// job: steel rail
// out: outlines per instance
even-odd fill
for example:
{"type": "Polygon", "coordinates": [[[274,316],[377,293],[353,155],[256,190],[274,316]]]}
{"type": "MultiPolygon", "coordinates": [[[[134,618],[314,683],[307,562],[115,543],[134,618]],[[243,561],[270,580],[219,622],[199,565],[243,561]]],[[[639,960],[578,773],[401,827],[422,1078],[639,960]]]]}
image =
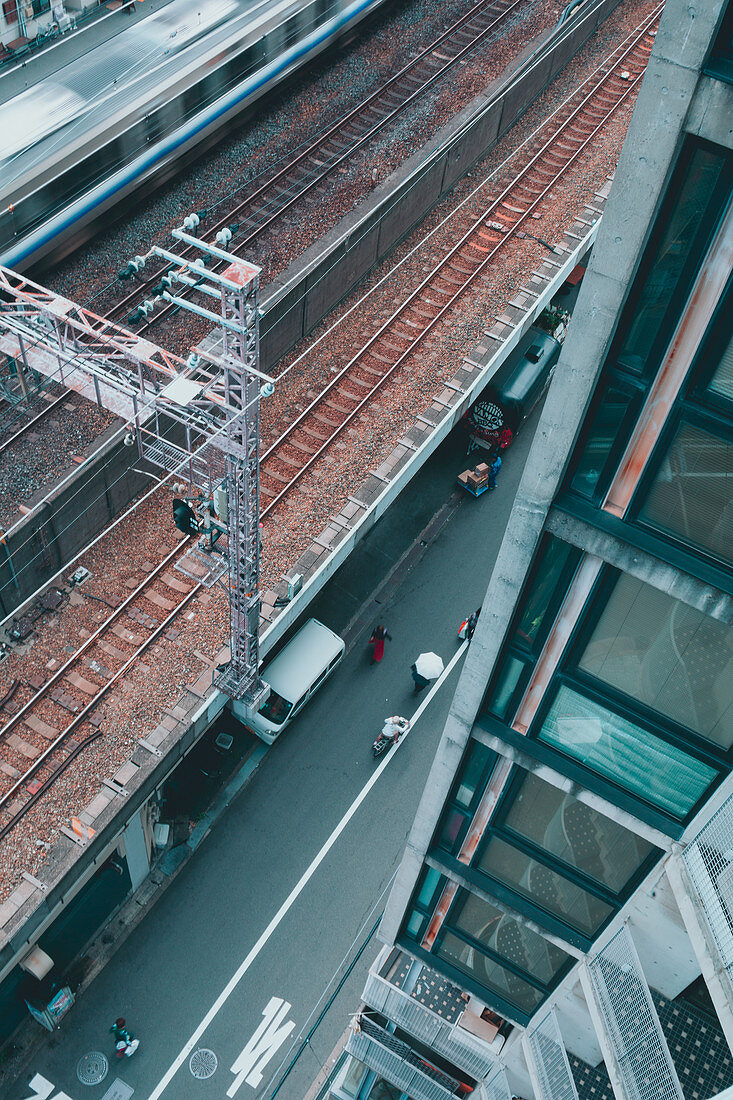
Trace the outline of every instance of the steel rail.
{"type": "MultiPolygon", "coordinates": [[[[397,323],[410,306],[479,230],[490,216],[512,193],[531,170],[606,86],[618,68],[641,43],[663,8],[663,3],[651,13],[634,33],[634,40],[614,61],[603,63],[611,66],[608,71],[512,181],[482,212],[458,241],[392,315],[330,382],[318,396],[262,455],[261,466],[270,458],[277,458],[277,452],[313,412],[393,325],[397,323]]],[[[479,265],[415,337],[410,345],[378,380],[373,387],[348,414],[344,420],[263,509],[261,514],[264,518],[285,498],[292,488],[372,399],[374,395],[411,354],[477,277],[484,271],[496,254],[517,231],[563,174],[572,165],[636,87],[643,76],[645,67],[629,82],[624,92],[605,113],[603,119],[594,128],[512,226],[505,232],[479,265]]],[[[396,337],[405,343],[406,337],[396,337]]]]}
{"type": "Polygon", "coordinates": [[[0,738],[8,734],[24,716],[58,681],[68,670],[126,610],[129,606],[178,554],[191,540],[187,537],[179,542],[155,569],[146,577],[97,629],[67,660],[35,694],[0,729],[0,738]]]}
{"type": "MultiPolygon", "coordinates": [[[[405,303],[401,304],[368,341],[329,382],[326,386],[285,430],[267,449],[260,457],[261,465],[270,457],[274,457],[274,450],[281,446],[331,391],[335,389],[361,357],[396,321],[402,311],[409,303],[424,287],[444,261],[442,259],[405,303]]],[[[637,42],[646,32],[645,27],[657,17],[663,6],[659,5],[650,16],[645,18],[628,38],[632,40],[626,51],[636,48],[637,42]]],[[[624,42],[577,88],[578,92],[609,65],[615,66],[623,60],[625,53],[615,60],[615,54],[622,50],[624,42]]],[[[498,198],[497,203],[510,192],[520,177],[516,175],[498,198]]],[[[472,224],[465,236],[470,236],[476,229],[478,222],[486,219],[486,210],[472,224]]],[[[585,97],[580,106],[592,97],[601,85],[600,79],[585,97]]],[[[559,127],[546,144],[554,142],[561,131],[559,127]]],[[[463,237],[452,251],[454,252],[465,242],[463,237]]],[[[561,128],[566,123],[562,121],[561,128]]],[[[571,121],[570,116],[566,121],[571,121]]]]}
{"type": "MultiPolygon", "coordinates": [[[[15,792],[38,772],[52,753],[63,747],[63,743],[69,735],[87,716],[92,708],[96,707],[112,686],[134,663],[152,642],[156,640],[203,586],[200,581],[186,594],[178,605],[166,617],[128,659],[101,688],[97,695],[75,716],[70,724],[48,748],[44,753],[35,760],[24,776],[4,795],[0,799],[0,810],[5,805],[15,792]]],[[[35,803],[36,799],[52,783],[60,769],[45,781],[43,786],[21,807],[14,814],[9,821],[0,827],[0,841],[9,832],[35,803]]],[[[88,737],[82,745],[90,743],[102,731],[98,731],[95,735],[88,737]]]]}
{"type": "MultiPolygon", "coordinates": [[[[527,0],[481,0],[381,86],[302,149],[272,176],[207,230],[211,236],[277,186],[309,159],[314,157],[325,145],[361,115],[369,112],[377,101],[385,96],[417,66],[427,62],[435,51],[445,45],[448,39],[486,9],[504,2],[507,6],[465,46],[460,47],[457,54],[446,62],[386,115],[340,154],[330,161],[260,225],[242,239],[234,238],[238,250],[251,243],[287,210],[361,148],[461,60],[495,29],[500,23],[527,0]]],[[[133,291],[114,305],[106,315],[111,318],[141,298],[163,275],[175,269],[173,264],[160,268],[156,273],[140,281],[133,291]]],[[[142,333],[171,313],[174,307],[166,306],[137,329],[142,333]]],[[[181,252],[182,257],[189,255],[191,250],[185,247],[181,252]]]]}
{"type": "Polygon", "coordinates": [[[51,402],[26,424],[21,426],[13,435],[0,442],[0,456],[8,449],[20,438],[41,420],[45,419],[46,416],[61,403],[69,400],[72,391],[66,391],[51,402]]]}

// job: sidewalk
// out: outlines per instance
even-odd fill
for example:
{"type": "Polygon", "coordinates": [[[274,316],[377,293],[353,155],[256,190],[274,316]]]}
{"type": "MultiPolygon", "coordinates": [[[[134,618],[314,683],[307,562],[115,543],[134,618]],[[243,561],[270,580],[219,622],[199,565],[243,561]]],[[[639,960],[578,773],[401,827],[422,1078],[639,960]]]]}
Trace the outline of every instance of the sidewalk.
{"type": "MultiPolygon", "coordinates": [[[[6,60],[0,64],[0,104],[57,72],[71,62],[87,54],[96,47],[109,41],[129,28],[169,4],[172,0],[135,0],[135,10],[130,12],[120,7],[112,11],[108,10],[109,4],[101,3],[98,7],[79,13],[67,9],[67,14],[76,19],[76,27],[57,39],[51,39],[18,60],[6,60]]],[[[3,32],[5,40],[11,40],[22,33],[17,23],[3,32]]],[[[49,11],[33,22],[44,27],[52,20],[49,11]]],[[[120,0],[110,0],[116,4],[120,0]]]]}

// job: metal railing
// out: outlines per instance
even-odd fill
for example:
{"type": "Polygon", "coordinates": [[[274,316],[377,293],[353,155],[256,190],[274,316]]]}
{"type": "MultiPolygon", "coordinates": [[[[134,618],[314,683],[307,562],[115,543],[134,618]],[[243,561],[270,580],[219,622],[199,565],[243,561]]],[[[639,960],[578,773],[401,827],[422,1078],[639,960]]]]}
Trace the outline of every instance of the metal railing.
{"type": "Polygon", "coordinates": [[[721,807],[687,847],[682,854],[683,861],[705,917],[729,981],[733,984],[733,795],[721,807]]]}
{"type": "Polygon", "coordinates": [[[607,1041],[611,1047],[626,1095],[632,1100],[685,1100],[634,944],[628,929],[625,925],[598,955],[588,962],[588,970],[607,1041]]]}
{"type": "Polygon", "coordinates": [[[497,1065],[494,1070],[484,1082],[480,1085],[478,1090],[482,1100],[513,1100],[512,1093],[505,1071],[501,1066],[497,1065]]]}
{"type": "Polygon", "coordinates": [[[360,1030],[351,1034],[346,1043],[346,1051],[389,1082],[409,1094],[412,1100],[453,1100],[461,1092],[459,1083],[446,1075],[430,1068],[424,1063],[424,1070],[414,1063],[421,1060],[407,1045],[373,1022],[362,1018],[360,1030]]]}
{"type": "Polygon", "coordinates": [[[369,973],[362,996],[369,1006],[387,1017],[397,1025],[475,1078],[482,1080],[498,1063],[487,1042],[450,1023],[403,991],[375,973],[369,973]]]}
{"type": "Polygon", "coordinates": [[[534,1026],[524,1035],[525,1050],[528,1054],[528,1062],[533,1069],[539,1095],[537,1100],[578,1100],[578,1094],[555,1013],[554,1007],[534,1026]]]}

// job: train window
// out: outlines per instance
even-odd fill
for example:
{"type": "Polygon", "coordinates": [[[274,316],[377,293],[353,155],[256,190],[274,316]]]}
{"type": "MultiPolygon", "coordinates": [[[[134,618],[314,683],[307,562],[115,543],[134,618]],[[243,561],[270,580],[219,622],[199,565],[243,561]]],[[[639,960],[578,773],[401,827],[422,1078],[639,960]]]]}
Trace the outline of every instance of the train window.
{"type": "Polygon", "coordinates": [[[16,23],[18,20],[18,11],[17,0],[6,0],[6,2],[2,3],[2,10],[5,20],[8,25],[16,23]]]}
{"type": "Polygon", "coordinates": [[[219,94],[224,90],[224,73],[219,69],[208,74],[200,83],[202,94],[202,107],[207,106],[214,102],[219,94]]]}
{"type": "Polygon", "coordinates": [[[314,23],[317,25],[324,21],[329,13],[331,5],[331,0],[316,0],[314,7],[314,23]]]}
{"type": "Polygon", "coordinates": [[[163,134],[165,126],[164,117],[164,108],[160,108],[151,114],[145,116],[145,138],[146,142],[151,143],[157,142],[163,134]]]}
{"type": "Polygon", "coordinates": [[[241,79],[258,69],[264,60],[264,40],[260,40],[248,48],[228,62],[224,70],[226,87],[232,87],[241,79]]]}
{"type": "Polygon", "coordinates": [[[266,35],[264,40],[268,59],[276,59],[282,53],[284,37],[284,24],[280,24],[272,30],[266,35]]]}
{"type": "Polygon", "coordinates": [[[299,17],[296,15],[287,20],[284,25],[283,34],[283,49],[286,50],[293,46],[298,40],[298,21],[299,17]]]}
{"type": "Polygon", "coordinates": [[[186,90],[182,95],[183,117],[188,118],[195,113],[198,108],[202,105],[203,91],[201,84],[199,83],[186,90]]]}

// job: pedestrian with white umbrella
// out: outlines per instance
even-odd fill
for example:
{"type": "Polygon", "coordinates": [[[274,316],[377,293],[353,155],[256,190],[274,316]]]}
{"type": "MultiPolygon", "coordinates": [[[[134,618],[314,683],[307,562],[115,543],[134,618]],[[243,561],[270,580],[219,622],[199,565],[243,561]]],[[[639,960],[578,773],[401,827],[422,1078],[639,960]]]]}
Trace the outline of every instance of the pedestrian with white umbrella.
{"type": "Polygon", "coordinates": [[[438,678],[444,669],[444,664],[440,656],[432,652],[421,653],[411,668],[411,672],[414,683],[414,694],[418,693],[426,687],[430,681],[438,678]]]}

